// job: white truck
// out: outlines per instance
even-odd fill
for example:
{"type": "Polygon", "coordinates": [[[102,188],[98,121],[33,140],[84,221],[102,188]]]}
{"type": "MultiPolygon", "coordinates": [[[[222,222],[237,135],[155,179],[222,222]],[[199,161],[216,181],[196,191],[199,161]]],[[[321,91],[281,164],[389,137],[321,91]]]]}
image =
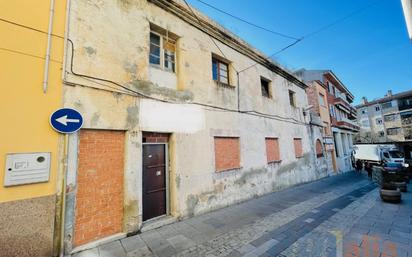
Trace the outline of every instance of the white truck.
{"type": "Polygon", "coordinates": [[[353,155],[355,161],[359,160],[363,162],[363,163],[375,165],[380,165],[386,162],[396,163],[400,163],[405,167],[405,159],[403,153],[398,150],[395,145],[390,145],[368,144],[358,144],[353,146],[353,155]]]}

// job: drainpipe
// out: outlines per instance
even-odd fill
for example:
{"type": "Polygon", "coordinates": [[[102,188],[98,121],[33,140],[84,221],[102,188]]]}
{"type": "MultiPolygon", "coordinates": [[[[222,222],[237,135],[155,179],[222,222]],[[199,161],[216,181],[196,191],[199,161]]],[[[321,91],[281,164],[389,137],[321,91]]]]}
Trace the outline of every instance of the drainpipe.
{"type": "Polygon", "coordinates": [[[66,65],[67,59],[67,48],[68,44],[69,32],[70,26],[69,28],[70,18],[70,10],[71,2],[70,0],[66,0],[66,18],[65,22],[66,22],[65,26],[64,43],[63,65],[62,70],[62,79],[64,83],[66,80],[66,69],[67,63],[66,65]]]}
{"type": "MultiPolygon", "coordinates": [[[[66,186],[67,180],[66,175],[67,177],[68,161],[68,136],[66,133],[64,140],[64,161],[62,181],[62,194],[61,209],[60,240],[60,251],[59,256],[62,257],[64,256],[65,246],[65,221],[66,207],[66,186]]],[[[62,78],[63,82],[66,81],[66,72],[67,50],[67,44],[69,33],[70,12],[71,2],[70,0],[66,0],[66,15],[65,19],[66,24],[65,25],[64,46],[63,65],[62,74],[62,78]]],[[[47,79],[45,85],[47,89],[47,79]]],[[[50,0],[52,1],[54,6],[54,0],[50,0]]]]}
{"type": "Polygon", "coordinates": [[[44,73],[43,88],[43,92],[46,93],[48,84],[49,65],[50,61],[51,38],[52,34],[53,24],[54,8],[55,4],[55,0],[51,0],[50,3],[49,22],[47,40],[47,45],[45,59],[44,73]]]}
{"type": "Polygon", "coordinates": [[[67,170],[68,164],[67,166],[68,157],[67,159],[68,151],[68,134],[65,134],[64,137],[64,159],[63,157],[64,162],[63,166],[62,183],[62,189],[61,187],[62,193],[61,207],[60,220],[60,246],[60,251],[59,256],[62,257],[64,256],[64,239],[65,229],[64,231],[65,223],[65,215],[66,195],[66,182],[67,170]]]}

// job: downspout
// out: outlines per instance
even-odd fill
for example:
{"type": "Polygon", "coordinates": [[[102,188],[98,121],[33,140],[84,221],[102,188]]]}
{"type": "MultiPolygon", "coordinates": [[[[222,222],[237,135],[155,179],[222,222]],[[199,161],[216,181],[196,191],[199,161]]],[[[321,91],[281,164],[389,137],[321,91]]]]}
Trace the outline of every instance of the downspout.
{"type": "Polygon", "coordinates": [[[239,113],[240,111],[240,75],[239,77],[240,73],[241,72],[236,71],[237,77],[237,107],[239,113]]]}
{"type": "MultiPolygon", "coordinates": [[[[66,195],[66,179],[68,166],[67,161],[68,163],[68,136],[66,133],[64,141],[64,161],[62,181],[62,195],[61,208],[60,239],[60,247],[59,256],[62,257],[64,256],[65,246],[64,241],[65,243],[65,229],[66,195]]],[[[63,82],[66,81],[66,75],[67,45],[67,41],[69,33],[70,9],[70,0],[66,0],[66,15],[65,20],[66,18],[64,41],[64,50],[63,61],[62,78],[63,82]]]]}
{"type": "Polygon", "coordinates": [[[60,221],[60,243],[59,247],[60,247],[59,255],[60,257],[64,257],[64,237],[65,229],[64,231],[65,223],[65,219],[66,191],[66,181],[67,171],[68,163],[67,165],[68,157],[67,159],[68,151],[68,134],[64,134],[64,161],[62,179],[62,186],[61,191],[62,189],[62,195],[60,221]]]}
{"type": "Polygon", "coordinates": [[[51,39],[52,35],[53,23],[54,12],[55,0],[51,0],[50,2],[49,21],[48,31],[47,38],[47,45],[45,59],[44,73],[43,86],[43,92],[46,93],[48,84],[49,67],[50,59],[51,39]]]}
{"type": "Polygon", "coordinates": [[[66,68],[67,64],[66,63],[68,58],[67,57],[67,53],[68,41],[70,25],[70,12],[71,2],[70,0],[66,0],[66,18],[65,25],[64,44],[63,62],[62,73],[62,79],[64,83],[66,80],[66,68]]]}

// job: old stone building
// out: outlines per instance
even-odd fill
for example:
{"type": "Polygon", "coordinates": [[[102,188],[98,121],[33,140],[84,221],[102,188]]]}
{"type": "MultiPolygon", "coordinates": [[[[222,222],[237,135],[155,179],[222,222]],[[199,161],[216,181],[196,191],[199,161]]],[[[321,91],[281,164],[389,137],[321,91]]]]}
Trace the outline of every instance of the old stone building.
{"type": "Polygon", "coordinates": [[[328,163],[325,157],[315,150],[317,142],[321,142],[321,152],[324,148],[322,131],[309,124],[308,102],[305,90],[307,85],[277,63],[270,61],[261,53],[205,16],[186,5],[184,1],[146,0],[92,0],[88,1],[71,1],[64,78],[64,106],[77,109],[83,115],[84,125],[80,131],[69,136],[68,153],[67,190],[65,212],[65,229],[64,233],[66,252],[77,251],[142,230],[223,207],[296,184],[313,180],[329,175],[328,163]]]}

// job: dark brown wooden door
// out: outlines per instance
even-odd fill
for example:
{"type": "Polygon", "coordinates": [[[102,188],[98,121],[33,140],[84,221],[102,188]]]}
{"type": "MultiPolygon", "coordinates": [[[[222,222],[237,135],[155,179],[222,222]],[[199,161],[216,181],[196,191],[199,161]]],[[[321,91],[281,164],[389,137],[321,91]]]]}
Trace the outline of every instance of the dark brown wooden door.
{"type": "Polygon", "coordinates": [[[143,146],[143,221],[159,216],[166,214],[166,162],[166,156],[165,149],[166,145],[162,144],[147,144],[143,146]]]}

